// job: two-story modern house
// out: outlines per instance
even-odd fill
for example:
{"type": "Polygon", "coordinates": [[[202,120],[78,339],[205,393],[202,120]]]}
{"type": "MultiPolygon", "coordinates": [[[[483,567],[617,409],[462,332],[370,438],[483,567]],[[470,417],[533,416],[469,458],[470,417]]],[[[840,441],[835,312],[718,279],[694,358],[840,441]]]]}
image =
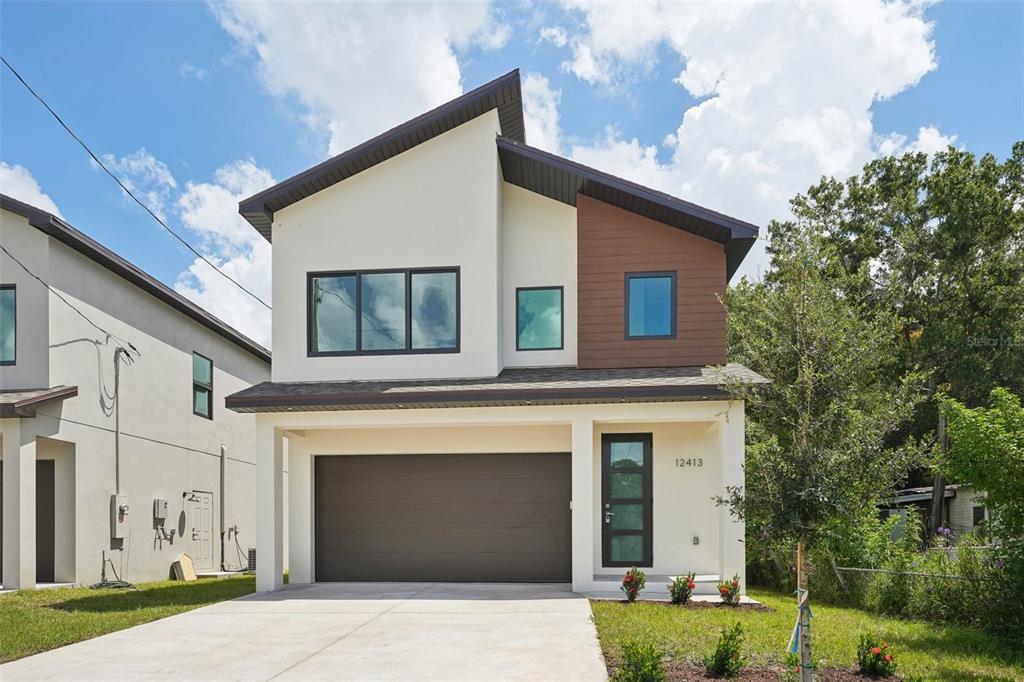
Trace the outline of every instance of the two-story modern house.
{"type": "Polygon", "coordinates": [[[288,470],[288,560],[291,584],[319,581],[565,581],[578,591],[615,590],[626,567],[639,566],[655,577],[695,571],[707,580],[744,572],[744,526],[711,499],[727,485],[743,485],[744,404],[729,397],[722,377],[761,383],[758,374],[726,361],[726,315],[719,297],[758,234],[754,226],[526,145],[519,75],[515,71],[241,202],[240,213],[273,244],[273,379],[227,397],[228,408],[257,416],[258,590],[280,589],[284,559],[284,463],[288,470]]]}
{"type": "Polygon", "coordinates": [[[6,196],[0,196],[0,401],[2,552],[0,581],[5,589],[26,589],[41,583],[95,583],[102,577],[135,581],[166,579],[177,554],[189,553],[201,573],[246,567],[248,549],[255,544],[255,498],[254,417],[224,410],[223,397],[269,378],[269,352],[54,215],[6,196]]]}

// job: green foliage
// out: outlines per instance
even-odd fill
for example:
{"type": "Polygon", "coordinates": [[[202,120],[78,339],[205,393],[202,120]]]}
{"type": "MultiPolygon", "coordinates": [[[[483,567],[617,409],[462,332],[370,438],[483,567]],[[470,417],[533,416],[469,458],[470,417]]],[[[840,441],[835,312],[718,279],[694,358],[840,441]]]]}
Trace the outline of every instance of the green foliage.
{"type": "Polygon", "coordinates": [[[640,591],[645,588],[646,580],[646,576],[645,572],[635,567],[631,567],[625,574],[620,588],[626,595],[627,601],[631,602],[635,601],[640,591]]]}
{"type": "Polygon", "coordinates": [[[742,653],[743,637],[743,629],[741,623],[737,621],[728,629],[723,628],[713,653],[705,658],[705,664],[710,675],[717,677],[734,677],[738,676],[746,661],[742,653]]]}
{"type": "Polygon", "coordinates": [[[621,646],[621,661],[612,678],[612,682],[663,682],[668,679],[662,662],[663,655],[656,645],[649,643],[641,643],[634,641],[628,641],[621,646]]]}
{"type": "Polygon", "coordinates": [[[684,604],[690,599],[693,590],[696,586],[694,581],[695,577],[695,573],[691,572],[685,576],[678,576],[671,581],[667,586],[672,603],[678,605],[684,604]]]}
{"type": "Polygon", "coordinates": [[[717,588],[723,603],[730,606],[738,606],[740,601],[740,583],[738,573],[730,579],[718,583],[717,588]]]}
{"type": "Polygon", "coordinates": [[[890,677],[895,675],[897,665],[888,643],[883,641],[876,635],[861,634],[860,640],[857,651],[857,661],[860,672],[871,677],[890,677]]]}

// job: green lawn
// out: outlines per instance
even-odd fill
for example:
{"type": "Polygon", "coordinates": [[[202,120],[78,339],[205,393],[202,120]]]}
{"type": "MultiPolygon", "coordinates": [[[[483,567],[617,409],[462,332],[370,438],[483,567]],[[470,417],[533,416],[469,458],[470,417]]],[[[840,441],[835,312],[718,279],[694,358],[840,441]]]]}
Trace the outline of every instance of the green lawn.
{"type": "Polygon", "coordinates": [[[0,595],[0,662],[8,661],[179,613],[253,592],[256,583],[253,576],[239,576],[222,579],[191,582],[168,581],[140,584],[137,591],[120,589],[59,588],[23,591],[0,595]]]}
{"type": "MultiPolygon", "coordinates": [[[[882,617],[859,610],[811,603],[814,616],[812,622],[813,656],[819,666],[846,668],[853,667],[859,635],[868,631],[877,632],[890,644],[898,662],[900,676],[910,679],[939,680],[1024,680],[1024,653],[989,635],[972,629],[882,617]]],[[[794,597],[752,589],[749,595],[775,610],[774,612],[724,608],[686,609],[650,603],[627,604],[616,601],[593,601],[592,607],[602,648],[608,661],[616,663],[621,642],[631,638],[655,642],[675,659],[696,661],[714,648],[721,627],[741,621],[745,631],[745,650],[752,661],[764,664],[780,664],[796,617],[794,597]]]]}

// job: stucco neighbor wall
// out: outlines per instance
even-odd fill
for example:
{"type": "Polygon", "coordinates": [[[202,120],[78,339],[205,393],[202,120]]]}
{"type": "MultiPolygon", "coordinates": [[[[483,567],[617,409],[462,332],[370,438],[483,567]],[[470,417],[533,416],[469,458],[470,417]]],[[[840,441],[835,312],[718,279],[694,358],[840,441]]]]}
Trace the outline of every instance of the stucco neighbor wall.
{"type": "Polygon", "coordinates": [[[467,123],[275,213],[273,233],[274,346],[273,380],[278,381],[430,378],[492,376],[497,374],[500,355],[497,332],[501,317],[496,302],[499,198],[497,190],[500,178],[494,140],[499,128],[496,110],[492,110],[467,123]],[[447,354],[327,357],[307,357],[306,273],[320,271],[459,266],[461,270],[461,353],[447,354]]]}
{"type": "MultiPolygon", "coordinates": [[[[213,568],[219,568],[220,452],[226,446],[226,526],[239,525],[238,542],[244,563],[247,549],[255,545],[254,446],[254,416],[228,412],[223,403],[224,396],[269,378],[268,364],[61,243],[49,238],[47,266],[50,284],[97,325],[134,345],[141,355],[120,371],[121,491],[130,506],[125,542],[110,540],[109,498],[115,487],[113,390],[115,343],[53,295],[42,298],[42,314],[48,334],[24,336],[46,351],[49,384],[77,385],[78,397],[42,405],[34,418],[20,418],[20,431],[34,434],[38,459],[55,459],[70,474],[71,488],[57,494],[57,580],[87,584],[99,580],[104,549],[122,576],[137,582],[167,578],[175,554],[195,551],[190,545],[191,527],[200,525],[185,505],[183,494],[197,490],[214,494],[211,519],[213,568]],[[213,359],[213,420],[192,414],[192,351],[213,359]],[[153,499],[168,499],[167,533],[174,529],[173,542],[161,537],[153,523],[153,499]]],[[[23,332],[21,313],[36,305],[28,293],[43,286],[36,281],[18,289],[19,335],[23,332]]],[[[225,560],[236,568],[240,563],[233,532],[226,545],[225,560]]],[[[24,230],[43,235],[25,222],[24,230]]]]}
{"type": "MultiPolygon", "coordinates": [[[[16,312],[17,321],[16,334],[16,364],[0,366],[0,388],[6,389],[23,388],[37,388],[54,385],[49,381],[49,359],[45,344],[33,343],[33,339],[46,338],[48,333],[47,298],[49,292],[4,253],[0,251],[0,284],[15,284],[17,293],[16,312]]],[[[38,230],[30,226],[26,218],[5,210],[0,210],[0,240],[25,266],[44,279],[48,278],[50,273],[49,252],[49,238],[38,230]]]]}
{"type": "Polygon", "coordinates": [[[503,287],[501,293],[503,305],[503,326],[504,366],[572,366],[576,364],[577,299],[576,272],[576,209],[572,207],[508,183],[503,183],[503,213],[502,236],[503,287]],[[562,286],[564,290],[563,318],[564,326],[564,350],[516,351],[516,287],[562,286]]]}

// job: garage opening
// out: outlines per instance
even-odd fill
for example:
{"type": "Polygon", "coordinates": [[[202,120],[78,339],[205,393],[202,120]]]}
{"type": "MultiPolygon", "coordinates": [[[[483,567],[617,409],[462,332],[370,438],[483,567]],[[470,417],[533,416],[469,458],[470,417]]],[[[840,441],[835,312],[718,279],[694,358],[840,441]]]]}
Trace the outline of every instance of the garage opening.
{"type": "Polygon", "coordinates": [[[315,569],[317,581],[407,581],[566,582],[571,580],[571,459],[568,453],[525,454],[441,454],[316,456],[315,461],[315,569]]]}

